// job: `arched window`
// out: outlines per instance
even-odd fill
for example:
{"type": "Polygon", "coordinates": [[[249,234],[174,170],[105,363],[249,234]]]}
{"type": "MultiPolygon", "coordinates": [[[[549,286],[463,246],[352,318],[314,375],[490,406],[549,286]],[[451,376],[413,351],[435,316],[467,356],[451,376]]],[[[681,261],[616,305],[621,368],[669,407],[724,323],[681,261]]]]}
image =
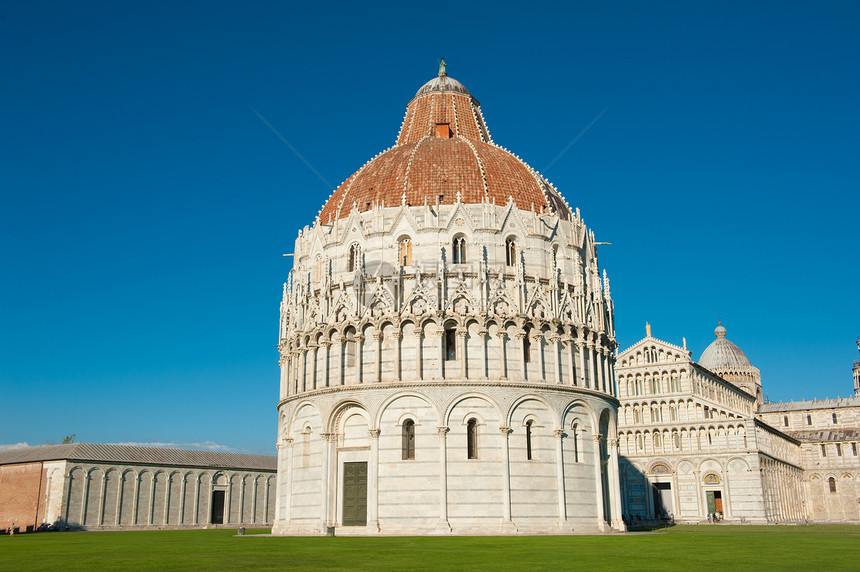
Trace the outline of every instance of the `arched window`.
{"type": "Polygon", "coordinates": [[[399,260],[401,266],[408,266],[412,265],[412,244],[411,239],[405,238],[400,241],[400,256],[399,260]]]}
{"type": "Polygon", "coordinates": [[[478,426],[476,418],[472,418],[467,423],[467,459],[478,459],[478,426]]]}
{"type": "Polygon", "coordinates": [[[676,432],[672,434],[673,440],[673,446],[676,450],[681,448],[681,444],[680,435],[676,432]]]}
{"type": "Polygon", "coordinates": [[[465,237],[459,236],[454,238],[452,246],[453,260],[453,264],[463,264],[466,262],[465,249],[466,244],[465,237]]]}
{"type": "Polygon", "coordinates": [[[353,272],[357,267],[360,263],[360,248],[358,244],[354,242],[349,248],[348,256],[347,261],[347,272],[353,272]]]}
{"type": "Polygon", "coordinates": [[[653,444],[655,449],[663,447],[662,446],[662,442],[661,435],[658,431],[653,434],[653,444]]]}
{"type": "Polygon", "coordinates": [[[836,480],[833,476],[828,479],[829,491],[831,493],[836,493],[837,491],[836,484],[836,480]]]}
{"type": "Polygon", "coordinates": [[[640,419],[640,412],[638,407],[637,406],[634,410],[633,419],[634,417],[634,423],[637,424],[641,422],[640,419]]]}
{"type": "Polygon", "coordinates": [[[515,240],[512,238],[507,239],[505,244],[506,248],[506,265],[510,267],[516,266],[517,257],[515,240]]]}
{"type": "Polygon", "coordinates": [[[641,434],[637,434],[637,440],[636,438],[637,444],[637,450],[642,450],[643,448],[643,437],[641,434]]]}
{"type": "Polygon", "coordinates": [[[407,418],[402,425],[402,460],[411,460],[415,459],[415,424],[413,420],[407,418]]]}
{"type": "Polygon", "coordinates": [[[526,441],[527,459],[532,461],[532,429],[533,421],[529,420],[526,424],[526,441]]]}

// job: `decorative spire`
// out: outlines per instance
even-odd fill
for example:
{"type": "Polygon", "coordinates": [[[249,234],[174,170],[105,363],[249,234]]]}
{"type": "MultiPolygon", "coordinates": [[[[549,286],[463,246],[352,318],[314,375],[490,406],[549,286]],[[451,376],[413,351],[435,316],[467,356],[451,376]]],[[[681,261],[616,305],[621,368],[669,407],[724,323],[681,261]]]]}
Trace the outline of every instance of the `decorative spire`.
{"type": "Polygon", "coordinates": [[[646,337],[651,337],[651,327],[649,323],[647,321],[646,323],[646,337]]]}
{"type": "Polygon", "coordinates": [[[446,64],[444,58],[441,58],[440,62],[438,75],[441,77],[447,76],[446,69],[446,64]]]}

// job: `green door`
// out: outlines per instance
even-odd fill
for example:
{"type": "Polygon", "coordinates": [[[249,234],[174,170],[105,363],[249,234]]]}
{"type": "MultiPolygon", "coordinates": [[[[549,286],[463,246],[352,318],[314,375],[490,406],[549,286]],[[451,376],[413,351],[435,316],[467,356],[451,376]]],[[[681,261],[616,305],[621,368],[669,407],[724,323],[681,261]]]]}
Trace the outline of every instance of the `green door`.
{"type": "Polygon", "coordinates": [[[367,522],[367,462],[348,462],[344,464],[343,487],[343,526],[365,526],[367,522]]]}
{"type": "Polygon", "coordinates": [[[706,491],[707,502],[707,506],[708,514],[712,514],[717,510],[716,506],[715,495],[715,491],[706,491]]]}

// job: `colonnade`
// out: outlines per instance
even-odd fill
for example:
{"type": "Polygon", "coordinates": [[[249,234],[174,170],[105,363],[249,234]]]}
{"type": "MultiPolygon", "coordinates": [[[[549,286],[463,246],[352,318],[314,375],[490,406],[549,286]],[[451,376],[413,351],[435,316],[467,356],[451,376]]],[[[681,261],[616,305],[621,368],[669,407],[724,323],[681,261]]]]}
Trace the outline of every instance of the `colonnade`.
{"type": "Polygon", "coordinates": [[[369,338],[359,333],[348,336],[339,331],[331,332],[329,340],[319,334],[314,338],[307,336],[295,343],[282,345],[281,366],[281,398],[322,388],[367,383],[434,380],[508,380],[563,384],[588,388],[615,396],[615,353],[594,335],[573,335],[573,327],[570,333],[535,329],[531,331],[521,328],[514,334],[515,348],[521,359],[508,359],[511,338],[508,330],[499,327],[493,338],[485,325],[477,331],[480,342],[480,367],[476,373],[468,367],[471,346],[466,342],[470,331],[464,327],[454,328],[456,337],[455,360],[447,359],[446,328],[437,325],[434,334],[435,357],[426,355],[425,330],[417,326],[412,334],[413,344],[408,349],[414,351],[414,372],[403,372],[404,332],[398,327],[390,335],[375,327],[372,335],[373,361],[365,364],[365,345],[369,338]],[[383,344],[388,339],[393,340],[394,371],[390,378],[383,376],[383,344]],[[536,366],[529,366],[532,351],[530,347],[533,340],[538,346],[536,366]],[[496,344],[494,350],[500,357],[500,363],[494,363],[490,355],[492,344],[496,344]],[[511,371],[511,365],[517,365],[517,371],[511,371]]]}

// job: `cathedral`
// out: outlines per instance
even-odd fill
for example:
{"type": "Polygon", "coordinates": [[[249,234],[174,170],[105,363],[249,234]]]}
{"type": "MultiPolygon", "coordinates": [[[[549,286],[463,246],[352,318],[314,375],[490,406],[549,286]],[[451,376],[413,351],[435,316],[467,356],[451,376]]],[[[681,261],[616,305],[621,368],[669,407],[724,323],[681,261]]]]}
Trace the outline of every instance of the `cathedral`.
{"type": "Polygon", "coordinates": [[[615,340],[613,305],[606,273],[599,269],[594,234],[553,185],[513,153],[493,142],[478,101],[463,84],[448,76],[443,63],[437,76],[423,85],[409,102],[395,144],[364,164],[329,196],[314,221],[298,232],[293,265],[281,301],[279,347],[281,372],[278,408],[278,481],[273,534],[532,534],[624,530],[619,472],[614,360],[615,340]]]}
{"type": "Polygon", "coordinates": [[[649,519],[671,515],[675,521],[700,522],[715,514],[728,521],[757,523],[810,521],[860,522],[860,458],[857,451],[860,440],[860,361],[854,363],[855,396],[850,398],[770,403],[763,401],[761,374],[739,347],[727,339],[723,325],[716,327],[715,339],[695,362],[684,341],[681,347],[652,337],[650,327],[646,324],[646,337],[618,354],[617,380],[619,405],[618,423],[624,515],[649,519]]]}

